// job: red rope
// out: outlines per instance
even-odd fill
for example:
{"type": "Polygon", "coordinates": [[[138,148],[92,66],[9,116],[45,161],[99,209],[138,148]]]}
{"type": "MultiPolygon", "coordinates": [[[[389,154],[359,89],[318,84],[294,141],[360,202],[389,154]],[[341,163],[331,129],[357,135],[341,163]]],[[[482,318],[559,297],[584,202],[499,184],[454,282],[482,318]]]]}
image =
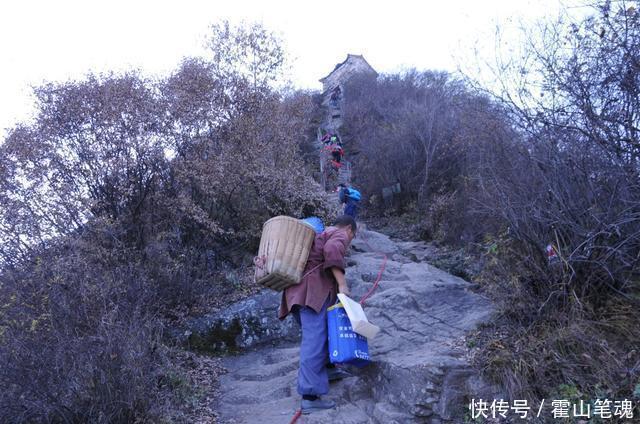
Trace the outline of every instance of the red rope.
{"type": "MultiPolygon", "coordinates": [[[[374,252],[383,256],[383,260],[379,271],[375,281],[373,285],[365,295],[361,298],[360,303],[364,307],[365,302],[374,292],[377,288],[382,277],[382,275],[385,269],[388,258],[386,254],[382,252],[374,252]]],[[[370,250],[375,251],[369,244],[363,231],[363,240],[364,242],[370,250]]]]}
{"type": "Polygon", "coordinates": [[[300,417],[302,413],[301,409],[298,409],[290,422],[290,424],[295,424],[300,417]]]}
{"type": "Polygon", "coordinates": [[[377,252],[383,254],[383,260],[382,264],[375,281],[373,285],[367,293],[361,298],[360,303],[363,307],[365,303],[365,302],[374,292],[377,288],[381,279],[383,273],[385,269],[388,258],[386,254],[379,252],[377,252]]]}

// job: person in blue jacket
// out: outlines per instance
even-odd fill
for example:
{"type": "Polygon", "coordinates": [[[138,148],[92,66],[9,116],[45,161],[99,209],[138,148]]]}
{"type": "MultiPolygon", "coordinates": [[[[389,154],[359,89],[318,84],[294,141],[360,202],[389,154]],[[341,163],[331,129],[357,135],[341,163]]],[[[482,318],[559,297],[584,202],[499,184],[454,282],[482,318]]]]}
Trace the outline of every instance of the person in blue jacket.
{"type": "Polygon", "coordinates": [[[359,191],[351,187],[348,187],[344,184],[339,184],[339,198],[340,202],[345,204],[344,210],[344,214],[350,216],[355,220],[357,217],[359,202],[361,198],[361,195],[359,191]]]}

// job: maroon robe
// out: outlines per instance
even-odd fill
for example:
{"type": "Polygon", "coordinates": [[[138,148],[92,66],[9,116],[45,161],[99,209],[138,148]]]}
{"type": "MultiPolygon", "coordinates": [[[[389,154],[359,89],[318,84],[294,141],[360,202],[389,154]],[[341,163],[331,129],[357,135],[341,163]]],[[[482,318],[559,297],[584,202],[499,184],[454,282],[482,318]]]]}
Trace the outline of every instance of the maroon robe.
{"type": "Polygon", "coordinates": [[[301,282],[284,290],[278,317],[283,320],[291,311],[292,305],[308,306],[318,313],[321,309],[328,296],[330,296],[330,304],[335,303],[337,298],[337,283],[331,271],[331,267],[336,267],[344,271],[346,266],[345,257],[349,243],[349,239],[345,228],[329,227],[323,233],[316,235],[305,268],[301,282]]]}

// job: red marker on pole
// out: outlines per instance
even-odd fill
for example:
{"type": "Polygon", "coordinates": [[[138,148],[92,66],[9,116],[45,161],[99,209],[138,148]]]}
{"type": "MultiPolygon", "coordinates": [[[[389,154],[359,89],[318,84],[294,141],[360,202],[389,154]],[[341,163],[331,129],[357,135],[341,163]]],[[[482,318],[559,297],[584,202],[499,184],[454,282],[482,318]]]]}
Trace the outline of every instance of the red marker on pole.
{"type": "Polygon", "coordinates": [[[556,250],[553,245],[549,244],[548,246],[547,244],[546,250],[547,258],[549,263],[552,263],[558,260],[559,260],[559,258],[556,250]]]}

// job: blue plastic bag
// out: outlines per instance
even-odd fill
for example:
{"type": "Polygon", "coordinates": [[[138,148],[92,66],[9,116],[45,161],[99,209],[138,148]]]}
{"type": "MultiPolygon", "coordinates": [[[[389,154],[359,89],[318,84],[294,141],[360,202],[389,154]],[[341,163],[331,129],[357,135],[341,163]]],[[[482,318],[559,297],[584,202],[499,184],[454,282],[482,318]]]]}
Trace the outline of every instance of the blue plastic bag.
{"type": "Polygon", "coordinates": [[[329,359],[331,363],[348,364],[354,365],[358,367],[362,367],[370,363],[368,343],[366,338],[356,333],[352,330],[351,323],[341,303],[337,303],[327,309],[328,331],[329,359]]]}
{"type": "Polygon", "coordinates": [[[324,230],[324,226],[322,220],[317,217],[313,216],[301,220],[312,227],[313,227],[315,232],[318,234],[323,232],[324,230]]]}
{"type": "Polygon", "coordinates": [[[362,200],[361,199],[361,193],[357,190],[353,188],[348,188],[348,191],[347,196],[353,200],[358,201],[362,200]]]}

